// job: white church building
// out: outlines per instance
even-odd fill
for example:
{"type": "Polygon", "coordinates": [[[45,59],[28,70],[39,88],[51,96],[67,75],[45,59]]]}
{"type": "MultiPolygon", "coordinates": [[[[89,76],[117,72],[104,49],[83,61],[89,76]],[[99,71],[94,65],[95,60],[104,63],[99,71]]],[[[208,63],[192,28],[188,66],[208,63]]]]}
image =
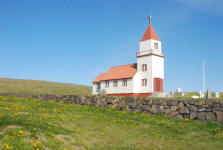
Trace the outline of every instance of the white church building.
{"type": "Polygon", "coordinates": [[[149,17],[149,25],[140,42],[139,43],[139,51],[136,55],[137,59],[137,63],[125,65],[118,66],[110,68],[106,73],[99,74],[93,82],[93,95],[99,94],[103,94],[117,96],[133,96],[140,97],[152,95],[155,92],[164,92],[164,59],[165,55],[162,51],[162,47],[161,42],[158,37],[153,28],[151,22],[151,14],[149,17]]]}

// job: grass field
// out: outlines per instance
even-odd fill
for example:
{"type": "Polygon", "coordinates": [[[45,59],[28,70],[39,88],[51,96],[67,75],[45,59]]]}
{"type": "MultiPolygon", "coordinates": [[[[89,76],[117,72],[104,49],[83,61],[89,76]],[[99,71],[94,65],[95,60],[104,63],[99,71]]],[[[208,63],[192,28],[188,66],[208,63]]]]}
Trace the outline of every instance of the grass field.
{"type": "Polygon", "coordinates": [[[69,95],[67,94],[74,95],[91,95],[92,91],[92,88],[87,86],[77,85],[73,84],[59,83],[43,81],[35,80],[30,80],[14,79],[0,78],[0,92],[6,92],[19,93],[38,94],[53,94],[62,95],[60,94],[69,95]]]}
{"type": "Polygon", "coordinates": [[[107,149],[105,150],[113,149],[134,150],[132,149],[161,150],[205,150],[222,150],[223,146],[223,123],[213,122],[201,122],[190,120],[175,120],[163,115],[149,115],[149,114],[120,111],[109,109],[98,108],[91,106],[84,106],[72,104],[66,104],[58,103],[53,101],[49,102],[40,100],[15,98],[0,97],[0,149],[10,149],[23,150],[27,149],[38,150],[50,150],[48,149],[57,150],[86,149],[107,149]]]}
{"type": "MultiPolygon", "coordinates": [[[[178,96],[175,92],[174,98],[191,99],[192,97],[193,96],[199,96],[199,93],[197,92],[184,92],[184,96],[178,96]]],[[[219,92],[220,99],[223,99],[223,93],[221,92],[219,92]]],[[[212,99],[216,99],[215,96],[215,92],[212,92],[212,99]]],[[[206,98],[206,91],[204,95],[205,95],[206,98]]],[[[203,99],[205,99],[204,97],[203,99]]]]}

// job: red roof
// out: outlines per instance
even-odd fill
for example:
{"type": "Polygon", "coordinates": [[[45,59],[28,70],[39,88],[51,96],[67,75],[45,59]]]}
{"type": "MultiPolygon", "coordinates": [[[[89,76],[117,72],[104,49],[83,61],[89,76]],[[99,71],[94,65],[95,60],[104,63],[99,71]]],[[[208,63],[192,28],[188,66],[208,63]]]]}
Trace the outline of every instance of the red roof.
{"type": "Polygon", "coordinates": [[[160,41],[156,33],[155,32],[155,31],[152,26],[151,24],[150,24],[147,29],[146,32],[145,32],[143,37],[142,37],[141,41],[152,39],[160,41]]]}
{"type": "Polygon", "coordinates": [[[98,76],[93,82],[99,82],[107,80],[125,79],[130,78],[134,78],[132,77],[136,74],[137,70],[137,64],[127,64],[129,65],[124,65],[110,68],[110,69],[107,73],[103,73],[98,76]]]}

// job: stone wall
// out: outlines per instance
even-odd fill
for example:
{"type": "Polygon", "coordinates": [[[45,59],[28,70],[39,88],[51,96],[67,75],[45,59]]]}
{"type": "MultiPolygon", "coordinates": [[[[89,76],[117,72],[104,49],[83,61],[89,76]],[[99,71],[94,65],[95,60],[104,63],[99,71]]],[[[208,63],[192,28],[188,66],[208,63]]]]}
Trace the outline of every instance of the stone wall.
{"type": "Polygon", "coordinates": [[[178,119],[188,118],[197,120],[206,121],[216,120],[223,123],[223,101],[203,100],[179,100],[157,99],[145,98],[123,97],[97,96],[87,96],[65,95],[58,95],[42,94],[38,95],[30,94],[22,94],[4,93],[0,93],[0,96],[9,96],[25,98],[30,98],[46,100],[46,101],[53,100],[60,102],[77,104],[86,105],[93,105],[97,107],[114,108],[119,110],[123,110],[139,112],[144,112],[154,114],[166,114],[178,119]]]}

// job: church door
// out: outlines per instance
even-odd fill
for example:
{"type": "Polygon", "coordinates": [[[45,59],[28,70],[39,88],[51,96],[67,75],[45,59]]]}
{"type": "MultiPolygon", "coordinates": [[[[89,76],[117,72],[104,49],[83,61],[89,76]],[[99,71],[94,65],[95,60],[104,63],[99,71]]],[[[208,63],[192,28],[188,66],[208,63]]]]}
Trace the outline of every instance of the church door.
{"type": "Polygon", "coordinates": [[[163,79],[159,78],[154,78],[154,92],[163,92],[163,79]]]}

